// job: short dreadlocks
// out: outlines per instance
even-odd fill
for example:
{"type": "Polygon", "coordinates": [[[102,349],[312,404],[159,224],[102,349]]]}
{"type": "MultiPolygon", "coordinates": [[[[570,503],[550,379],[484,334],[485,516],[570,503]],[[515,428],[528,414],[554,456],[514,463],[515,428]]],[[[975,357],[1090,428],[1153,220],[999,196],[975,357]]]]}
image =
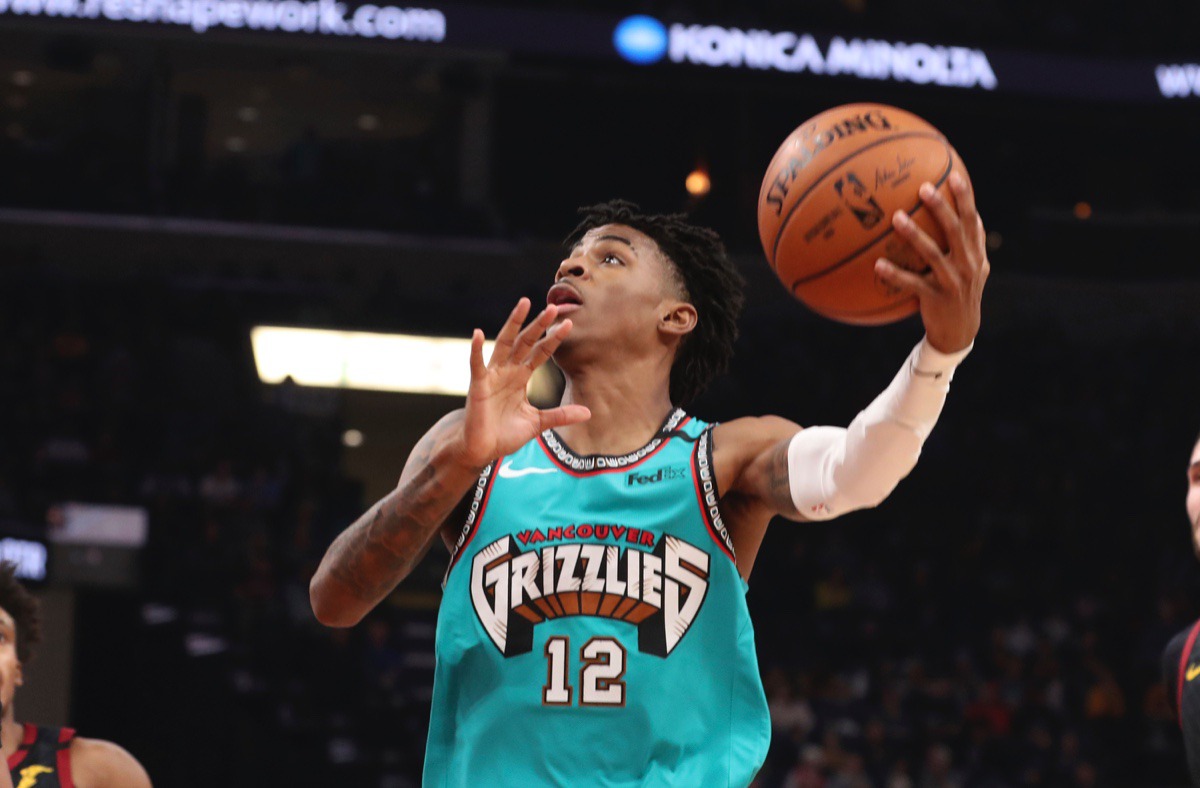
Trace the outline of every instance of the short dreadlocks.
{"type": "Polygon", "coordinates": [[[578,209],[583,218],[564,243],[570,249],[591,229],[608,224],[622,224],[637,230],[654,240],[665,257],[673,266],[680,280],[684,298],[696,308],[698,315],[697,327],[681,342],[671,370],[670,393],[673,404],[684,406],[697,397],[715,377],[728,369],[738,332],[737,321],[744,303],[744,279],[734,266],[716,231],[689,223],[685,214],[658,215],[641,213],[638,204],[619,199],[578,209]]]}
{"type": "Polygon", "coordinates": [[[23,664],[27,664],[33,657],[34,649],[42,640],[39,601],[15,578],[16,565],[7,561],[0,564],[0,606],[14,619],[16,634],[16,648],[18,660],[23,664]]]}

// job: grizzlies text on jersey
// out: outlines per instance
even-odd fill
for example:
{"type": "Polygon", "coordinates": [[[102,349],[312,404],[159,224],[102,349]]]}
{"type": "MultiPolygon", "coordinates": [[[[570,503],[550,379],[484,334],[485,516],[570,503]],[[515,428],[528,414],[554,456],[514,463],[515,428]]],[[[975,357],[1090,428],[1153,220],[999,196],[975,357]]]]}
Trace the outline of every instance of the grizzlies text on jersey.
{"type": "Polygon", "coordinates": [[[447,572],[437,629],[437,667],[424,779],[425,786],[583,785],[596,786],[748,786],[766,756],[770,727],[745,597],[747,587],[736,568],[731,540],[721,517],[712,462],[712,427],[675,409],[649,444],[624,456],[576,456],[552,430],[484,469],[447,572]]]}

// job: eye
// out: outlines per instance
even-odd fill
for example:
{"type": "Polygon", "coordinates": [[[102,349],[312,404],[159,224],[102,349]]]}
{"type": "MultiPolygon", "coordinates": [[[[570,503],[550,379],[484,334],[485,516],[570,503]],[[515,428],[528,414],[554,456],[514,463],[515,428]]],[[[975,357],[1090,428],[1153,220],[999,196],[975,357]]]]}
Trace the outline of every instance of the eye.
{"type": "Polygon", "coordinates": [[[613,264],[624,265],[623,259],[612,253],[605,253],[602,258],[602,262],[606,264],[613,264]]]}

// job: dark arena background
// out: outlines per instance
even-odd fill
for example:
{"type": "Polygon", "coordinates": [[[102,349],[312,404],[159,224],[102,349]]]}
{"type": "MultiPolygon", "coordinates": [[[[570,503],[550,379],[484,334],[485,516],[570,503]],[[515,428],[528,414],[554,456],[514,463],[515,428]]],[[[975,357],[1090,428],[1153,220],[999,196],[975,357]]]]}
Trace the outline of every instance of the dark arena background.
{"type": "MultiPolygon", "coordinates": [[[[1179,731],[1159,682],[1159,655],[1171,636],[1200,614],[1200,575],[1183,510],[1185,467],[1200,424],[1200,5],[1181,2],[862,0],[607,3],[395,6],[293,0],[0,0],[0,549],[42,599],[47,637],[16,699],[17,716],[119,742],[141,760],[158,786],[416,786],[420,779],[434,663],[433,636],[446,553],[440,546],[364,623],[347,631],[320,627],[308,606],[308,580],[330,540],[393,485],[417,436],[462,399],[452,388],[467,370],[463,349],[350,342],[345,333],[293,334],[268,327],[466,339],[477,325],[492,335],[520,295],[543,301],[578,206],[622,195],[656,211],[684,211],[722,233],[750,284],[734,366],[690,410],[711,421],[773,412],[806,424],[845,424],[883,388],[922,330],[917,320],[864,330],[821,319],[790,298],[766,266],[754,227],[759,181],[776,146],[801,121],[834,104],[875,100],[915,111],[946,133],[971,169],[993,264],[981,333],[916,470],[882,507],[825,524],[774,523],[748,592],[775,732],[760,787],[1177,786],[1187,784],[1179,731]]],[[[541,402],[557,396],[553,376],[537,380],[541,402]]]]}

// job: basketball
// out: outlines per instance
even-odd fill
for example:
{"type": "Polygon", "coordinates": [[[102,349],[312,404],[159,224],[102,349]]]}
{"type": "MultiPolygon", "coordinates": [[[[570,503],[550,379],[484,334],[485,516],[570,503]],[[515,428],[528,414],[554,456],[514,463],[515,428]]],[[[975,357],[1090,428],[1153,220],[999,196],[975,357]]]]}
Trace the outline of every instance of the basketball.
{"type": "Polygon", "coordinates": [[[917,311],[917,299],[883,283],[875,274],[874,263],[881,256],[910,271],[925,272],[929,268],[912,247],[893,231],[892,216],[896,210],[905,210],[917,224],[946,250],[945,238],[935,217],[924,206],[917,193],[921,184],[929,181],[954,205],[947,178],[953,170],[967,177],[963,163],[945,137],[935,127],[910,112],[882,104],[863,103],[840,106],[818,114],[795,129],[779,147],[764,176],[758,202],[758,231],[768,261],[788,291],[817,313],[849,324],[876,325],[897,321],[917,311]]]}

